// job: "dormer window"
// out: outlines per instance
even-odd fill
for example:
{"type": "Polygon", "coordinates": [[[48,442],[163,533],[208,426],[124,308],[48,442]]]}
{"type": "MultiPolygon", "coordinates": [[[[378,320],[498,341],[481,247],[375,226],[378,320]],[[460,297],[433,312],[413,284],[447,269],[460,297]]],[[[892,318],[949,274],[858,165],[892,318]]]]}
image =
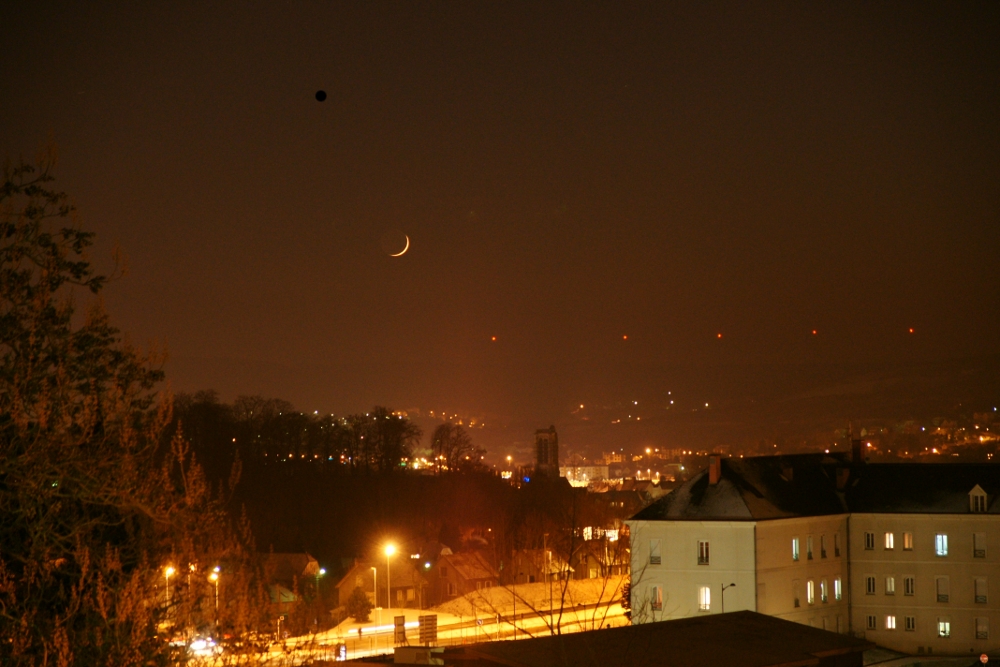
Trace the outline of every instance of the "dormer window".
{"type": "Polygon", "coordinates": [[[970,512],[977,513],[985,513],[987,505],[987,495],[983,489],[978,484],[969,492],[970,506],[970,512]]]}

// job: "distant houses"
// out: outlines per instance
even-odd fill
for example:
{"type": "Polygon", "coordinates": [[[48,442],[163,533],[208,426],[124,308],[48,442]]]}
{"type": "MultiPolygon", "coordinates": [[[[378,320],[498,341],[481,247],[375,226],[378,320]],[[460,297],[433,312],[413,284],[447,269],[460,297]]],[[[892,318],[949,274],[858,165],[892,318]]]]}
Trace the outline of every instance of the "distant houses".
{"type": "Polygon", "coordinates": [[[483,553],[476,551],[442,554],[427,572],[428,588],[428,601],[431,606],[436,605],[469,593],[498,585],[499,574],[483,553]]]}

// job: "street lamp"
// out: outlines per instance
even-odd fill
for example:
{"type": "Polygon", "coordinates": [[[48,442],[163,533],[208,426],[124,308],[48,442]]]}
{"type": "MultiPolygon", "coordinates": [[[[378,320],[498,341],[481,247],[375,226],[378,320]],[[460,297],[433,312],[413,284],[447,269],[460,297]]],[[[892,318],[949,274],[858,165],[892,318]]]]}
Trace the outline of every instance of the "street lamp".
{"type": "Polygon", "coordinates": [[[391,587],[390,564],[390,557],[395,554],[396,548],[394,544],[390,543],[385,546],[384,551],[387,563],[386,573],[387,585],[387,608],[391,608],[391,587]]]}
{"type": "Polygon", "coordinates": [[[720,599],[721,613],[724,613],[724,593],[727,588],[735,587],[736,585],[735,583],[731,583],[727,585],[723,584],[722,587],[722,593],[720,599]]]}
{"type": "Polygon", "coordinates": [[[216,624],[218,624],[219,589],[219,581],[220,577],[219,572],[220,569],[217,565],[209,576],[209,580],[214,583],[215,591],[215,610],[216,624]]]}
{"type": "Polygon", "coordinates": [[[173,566],[167,566],[164,571],[165,581],[166,595],[166,599],[168,608],[170,604],[170,595],[169,582],[170,578],[176,571],[173,566]]]}

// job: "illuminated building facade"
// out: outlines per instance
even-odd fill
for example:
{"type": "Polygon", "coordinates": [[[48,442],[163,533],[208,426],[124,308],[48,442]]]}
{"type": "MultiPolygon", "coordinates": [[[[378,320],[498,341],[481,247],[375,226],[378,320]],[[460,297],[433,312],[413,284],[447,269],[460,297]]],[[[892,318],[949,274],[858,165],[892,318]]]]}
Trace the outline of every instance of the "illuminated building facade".
{"type": "Polygon", "coordinates": [[[633,538],[631,556],[633,623],[748,609],[836,632],[855,634],[885,647],[913,654],[979,655],[1000,638],[1000,507],[1000,466],[964,464],[869,464],[839,456],[803,455],[737,459],[710,458],[710,467],[627,521],[633,538]]]}

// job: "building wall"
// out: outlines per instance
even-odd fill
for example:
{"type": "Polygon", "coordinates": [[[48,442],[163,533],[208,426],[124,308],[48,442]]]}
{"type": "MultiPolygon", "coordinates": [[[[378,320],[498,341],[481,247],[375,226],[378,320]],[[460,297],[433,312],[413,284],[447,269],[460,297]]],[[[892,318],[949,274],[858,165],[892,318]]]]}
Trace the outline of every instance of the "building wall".
{"type": "Polygon", "coordinates": [[[757,611],[789,620],[832,631],[847,633],[850,627],[849,613],[847,539],[848,515],[839,515],[795,518],[761,521],[757,523],[756,539],[757,587],[757,611]],[[836,599],[836,582],[841,581],[841,600],[836,599]],[[813,583],[813,598],[809,599],[809,582],[813,583]],[[798,560],[792,551],[797,539],[798,560]],[[826,601],[822,600],[824,581],[826,588],[826,601]],[[812,552],[810,556],[810,539],[812,544],[812,552]],[[836,547],[839,542],[839,556],[836,547]]]}
{"type": "Polygon", "coordinates": [[[755,521],[629,521],[631,540],[631,598],[633,623],[639,623],[693,616],[704,613],[719,613],[724,611],[755,610],[755,521]],[[662,589],[662,610],[653,610],[651,604],[656,585],[662,589]],[[707,542],[709,546],[708,563],[699,564],[699,542],[707,542]],[[707,611],[700,608],[700,590],[706,586],[711,594],[707,611]],[[660,563],[650,562],[652,540],[659,540],[660,563]],[[721,600],[722,586],[735,583],[736,587],[725,589],[725,605],[721,600]]]}
{"type": "Polygon", "coordinates": [[[945,655],[977,655],[996,647],[1000,635],[1000,516],[984,514],[851,514],[850,521],[852,628],[857,634],[886,647],[913,654],[930,652],[945,655]],[[976,602],[975,578],[986,579],[986,602],[976,602]],[[988,618],[988,638],[978,639],[976,635],[976,618],[988,618]],[[981,557],[974,556],[974,533],[981,533],[985,539],[985,554],[981,557]],[[939,601],[936,579],[947,576],[948,602],[939,601]],[[947,535],[948,551],[946,556],[936,555],[936,534],[947,535]],[[938,637],[938,619],[946,619],[950,624],[950,637],[938,637]],[[913,595],[906,594],[905,577],[914,577],[913,595]],[[912,533],[912,549],[906,549],[904,533],[912,533]],[[886,579],[893,577],[894,593],[887,592],[886,579]],[[915,628],[906,630],[907,616],[914,618],[915,628]],[[868,591],[868,577],[874,577],[874,594],[868,591]],[[888,617],[895,617],[896,629],[887,628],[888,617]],[[875,630],[868,628],[868,616],[875,616],[875,630]],[[892,549],[886,548],[886,533],[892,534],[892,549]]]}

